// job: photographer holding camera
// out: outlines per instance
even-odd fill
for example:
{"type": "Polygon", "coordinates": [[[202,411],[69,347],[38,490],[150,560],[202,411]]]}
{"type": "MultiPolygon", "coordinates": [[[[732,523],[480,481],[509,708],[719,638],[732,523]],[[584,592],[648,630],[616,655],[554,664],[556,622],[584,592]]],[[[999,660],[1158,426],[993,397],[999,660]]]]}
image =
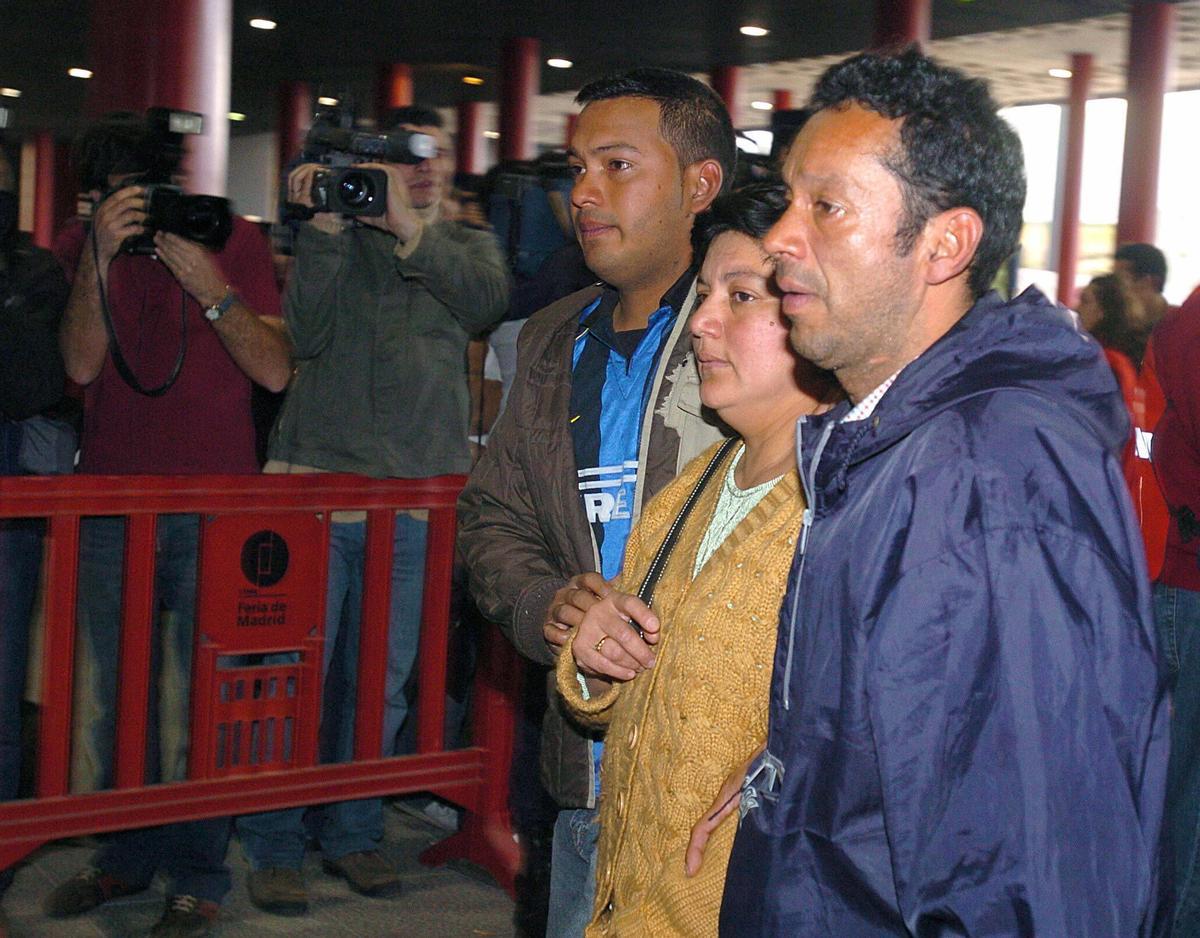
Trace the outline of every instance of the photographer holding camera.
{"type": "MultiPolygon", "coordinates": [[[[67,374],[85,388],[79,472],[105,474],[257,473],[250,382],[280,391],[287,384],[291,368],[290,344],[279,317],[279,300],[268,243],[252,224],[230,216],[224,199],[184,195],[172,185],[184,147],[172,113],[160,112],[145,119],[127,112],[108,115],[84,133],[77,146],[76,162],[95,207],[90,223],[74,220],[58,236],[54,252],[74,283],[59,332],[67,374]]],[[[91,866],[60,885],[43,902],[47,916],[79,915],[109,900],[148,888],[156,871],[168,874],[167,910],[152,936],[207,935],[231,880],[224,860],[231,824],[224,818],[119,833],[106,840],[91,866]]],[[[121,517],[86,518],[81,526],[78,580],[78,639],[73,790],[104,788],[112,784],[125,529],[121,517]]],[[[156,527],[155,607],[160,619],[155,637],[159,695],[151,703],[147,781],[171,781],[186,778],[189,681],[195,601],[198,516],[160,515],[156,527]]]]}
{"type": "MultiPolygon", "coordinates": [[[[271,435],[267,472],[351,472],[375,478],[417,478],[469,471],[469,402],[466,369],[467,340],[501,318],[509,300],[505,265],[492,236],[440,216],[450,170],[440,115],[429,109],[408,106],[392,112],[384,135],[357,134],[316,121],[307,141],[308,157],[323,160],[301,164],[289,174],[286,199],[294,215],[312,216],[295,229],[294,263],[285,296],[285,314],[297,361],[296,373],[271,435]]],[[[325,695],[323,732],[339,762],[352,757],[366,524],[362,512],[336,512],[331,534],[325,633],[325,672],[339,653],[342,693],[325,695]]],[[[400,512],[395,523],[383,752],[390,756],[407,713],[404,687],[416,657],[419,636],[427,523],[423,513],[400,512]]],[[[247,889],[255,906],[276,914],[302,914],[307,908],[307,893],[300,873],[305,847],[303,808],[240,817],[237,829],[251,868],[247,889]]],[[[391,896],[399,892],[399,878],[379,849],[383,833],[382,801],[370,799],[325,806],[319,833],[325,869],[365,896],[391,896]]]]}

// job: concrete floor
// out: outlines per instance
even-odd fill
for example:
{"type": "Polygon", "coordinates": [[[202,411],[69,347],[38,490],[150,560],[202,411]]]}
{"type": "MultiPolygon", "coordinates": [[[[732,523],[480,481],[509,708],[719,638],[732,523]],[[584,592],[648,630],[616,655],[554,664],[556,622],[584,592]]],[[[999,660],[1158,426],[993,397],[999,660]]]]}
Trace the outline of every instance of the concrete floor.
{"type": "MultiPolygon", "coordinates": [[[[215,938],[253,938],[285,935],[294,938],[478,938],[513,938],[513,902],[483,871],[465,863],[439,868],[424,867],[416,858],[424,848],[445,836],[447,832],[413,814],[387,807],[385,849],[397,865],[405,889],[394,899],[370,899],[353,894],[342,881],[322,873],[319,856],[310,850],[303,868],[310,896],[310,912],[304,917],[282,917],[265,914],[250,905],[245,886],[246,863],[235,837],[228,855],[235,883],[223,906],[215,938]]],[[[66,842],[45,846],[20,868],[13,883],[2,904],[17,938],[132,938],[146,934],[163,912],[165,894],[159,880],[145,893],[109,903],[91,913],[69,921],[47,920],[40,912],[41,897],[88,862],[93,846],[82,842],[66,842]]]]}

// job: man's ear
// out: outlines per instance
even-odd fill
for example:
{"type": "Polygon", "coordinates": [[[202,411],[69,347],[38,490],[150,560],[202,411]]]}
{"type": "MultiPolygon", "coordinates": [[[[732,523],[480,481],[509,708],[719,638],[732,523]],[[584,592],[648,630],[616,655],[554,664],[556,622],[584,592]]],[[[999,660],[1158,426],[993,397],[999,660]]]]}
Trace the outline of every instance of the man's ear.
{"type": "Polygon", "coordinates": [[[714,159],[705,159],[689,165],[684,172],[684,197],[692,214],[698,214],[706,210],[720,192],[724,178],[723,170],[719,162],[714,159]]]}
{"type": "Polygon", "coordinates": [[[924,236],[926,261],[925,278],[928,285],[938,285],[954,279],[968,270],[977,252],[983,233],[983,220],[973,208],[957,207],[941,213],[927,223],[924,236]]]}

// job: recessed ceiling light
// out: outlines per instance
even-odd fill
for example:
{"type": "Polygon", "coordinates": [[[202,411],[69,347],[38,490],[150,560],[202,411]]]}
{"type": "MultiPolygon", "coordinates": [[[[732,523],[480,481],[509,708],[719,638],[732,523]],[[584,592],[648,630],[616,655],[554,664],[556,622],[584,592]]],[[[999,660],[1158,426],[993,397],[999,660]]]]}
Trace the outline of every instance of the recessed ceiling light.
{"type": "Polygon", "coordinates": [[[253,28],[263,30],[273,30],[277,27],[277,23],[272,20],[264,18],[253,18],[249,21],[249,25],[253,28]]]}
{"type": "Polygon", "coordinates": [[[740,33],[747,36],[754,37],[763,37],[769,34],[769,30],[760,26],[747,25],[740,28],[740,33]]]}
{"type": "Polygon", "coordinates": [[[773,110],[773,104],[767,101],[757,100],[751,102],[750,107],[756,110],[766,111],[773,110]]]}
{"type": "Polygon", "coordinates": [[[317,98],[317,103],[323,106],[330,107],[335,107],[340,103],[338,98],[326,96],[322,96],[317,98]]]}
{"type": "Polygon", "coordinates": [[[0,88],[0,96],[12,98],[19,98],[22,93],[19,89],[8,87],[0,88]]]}
{"type": "Polygon", "coordinates": [[[1073,73],[1070,69],[1062,68],[1052,68],[1048,70],[1048,74],[1052,77],[1063,79],[1068,79],[1072,77],[1073,73]]]}
{"type": "Polygon", "coordinates": [[[480,77],[467,75],[462,78],[462,83],[469,85],[480,85],[484,84],[484,79],[480,77]]]}
{"type": "Polygon", "coordinates": [[[561,69],[565,69],[573,67],[573,61],[562,58],[551,58],[546,61],[547,66],[561,69]]]}
{"type": "Polygon", "coordinates": [[[89,79],[93,76],[93,72],[90,70],[82,68],[71,68],[67,70],[70,77],[85,79],[89,79]]]}
{"type": "Polygon", "coordinates": [[[230,111],[228,115],[229,120],[236,122],[241,122],[246,120],[246,114],[239,112],[234,112],[230,111]]]}
{"type": "Polygon", "coordinates": [[[490,139],[499,139],[500,135],[499,131],[490,130],[482,132],[484,137],[490,139]]]}

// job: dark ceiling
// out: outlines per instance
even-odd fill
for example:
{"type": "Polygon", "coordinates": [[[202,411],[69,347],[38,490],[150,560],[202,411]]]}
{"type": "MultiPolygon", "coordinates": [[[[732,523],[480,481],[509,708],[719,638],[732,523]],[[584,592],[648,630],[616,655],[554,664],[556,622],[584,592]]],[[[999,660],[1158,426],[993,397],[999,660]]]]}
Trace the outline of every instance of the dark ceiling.
{"type": "MultiPolygon", "coordinates": [[[[573,0],[567,3],[541,3],[530,0],[391,0],[234,0],[232,110],[247,113],[247,123],[235,126],[236,133],[268,129],[275,119],[275,92],[282,79],[310,80],[319,93],[352,95],[365,113],[373,100],[373,79],[381,62],[411,62],[417,99],[436,105],[450,105],[468,95],[481,100],[497,100],[500,49],[505,36],[524,35],[540,38],[543,57],[560,56],[576,62],[571,70],[542,67],[542,92],[568,91],[603,73],[637,64],[656,64],[700,73],[714,64],[748,64],[850,51],[870,41],[875,0],[680,0],[668,4],[631,0],[573,0]],[[770,28],[770,36],[758,40],[739,35],[738,27],[749,22],[770,28]],[[277,20],[274,31],[253,30],[247,22],[255,16],[277,20]],[[460,81],[464,74],[480,74],[486,84],[473,90],[460,81]]],[[[89,4],[83,0],[0,0],[0,85],[21,89],[22,97],[14,102],[18,129],[50,129],[66,135],[78,129],[82,113],[85,81],[66,76],[69,66],[103,67],[86,45],[89,4]]],[[[1120,0],[933,0],[934,39],[1124,12],[1130,4],[1120,0]]]]}

